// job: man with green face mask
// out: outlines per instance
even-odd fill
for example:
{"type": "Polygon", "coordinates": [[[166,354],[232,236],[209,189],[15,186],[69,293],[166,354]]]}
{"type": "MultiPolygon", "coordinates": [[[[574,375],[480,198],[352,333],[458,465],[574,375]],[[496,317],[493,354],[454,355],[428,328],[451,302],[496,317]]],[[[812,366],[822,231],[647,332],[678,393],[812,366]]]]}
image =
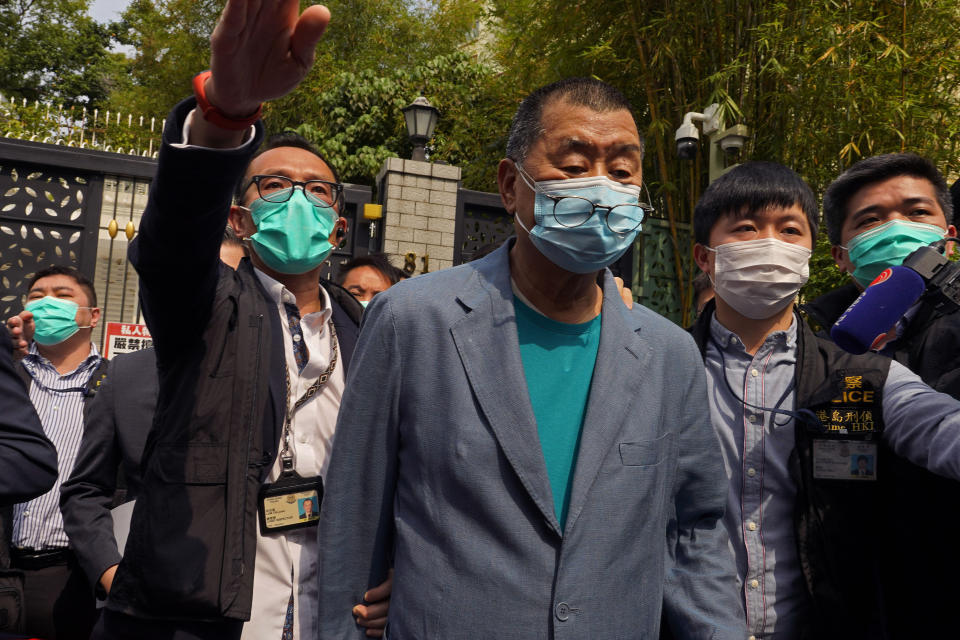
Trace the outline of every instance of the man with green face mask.
{"type": "MultiPolygon", "coordinates": [[[[154,340],[159,378],[156,417],[143,451],[141,486],[130,524],[130,533],[94,638],[247,639],[313,638],[318,604],[316,581],[318,546],[316,520],[300,520],[297,505],[310,498],[323,512],[323,479],[363,307],[341,287],[318,280],[322,265],[347,232],[341,214],[343,188],[333,168],[307,141],[294,135],[265,139],[259,104],[290,92],[305,77],[330,14],[322,5],[300,10],[297,0],[266,2],[229,0],[211,39],[211,71],[196,75],[193,97],[178,104],[167,119],[155,178],[139,232],[128,254],[140,277],[142,309],[154,340]],[[234,272],[217,258],[226,220],[250,250],[234,272]]],[[[384,627],[387,587],[367,593],[368,606],[359,606],[356,614],[367,626],[384,627]]]]}
{"type": "MultiPolygon", "coordinates": [[[[854,165],[827,187],[822,204],[836,266],[853,277],[850,283],[824,295],[803,307],[827,331],[845,310],[883,269],[900,264],[916,248],[956,235],[951,197],[944,177],[931,162],[914,154],[894,153],[867,158],[854,165]]],[[[960,555],[953,544],[943,544],[960,534],[960,512],[944,506],[953,504],[960,493],[960,484],[930,473],[899,458],[886,471],[890,489],[885,526],[879,533],[886,548],[910,551],[890,554],[888,561],[890,571],[883,587],[892,605],[887,609],[894,637],[939,637],[954,624],[952,613],[956,576],[960,571],[960,555]]],[[[932,301],[922,297],[892,329],[881,352],[906,365],[934,389],[960,399],[960,313],[944,313],[934,309],[932,301]]]]}
{"type": "Polygon", "coordinates": [[[82,437],[84,415],[100,381],[106,372],[106,364],[91,341],[91,335],[100,318],[95,292],[89,279],[73,267],[54,266],[38,271],[28,284],[24,312],[7,320],[15,345],[24,356],[17,367],[29,390],[29,396],[38,414],[45,433],[56,447],[58,478],[51,491],[30,501],[13,506],[12,514],[4,514],[3,530],[13,533],[9,541],[11,566],[23,573],[25,630],[29,634],[45,638],[87,638],[95,618],[94,600],[70,544],[59,507],[60,487],[72,471],[82,437]]]}

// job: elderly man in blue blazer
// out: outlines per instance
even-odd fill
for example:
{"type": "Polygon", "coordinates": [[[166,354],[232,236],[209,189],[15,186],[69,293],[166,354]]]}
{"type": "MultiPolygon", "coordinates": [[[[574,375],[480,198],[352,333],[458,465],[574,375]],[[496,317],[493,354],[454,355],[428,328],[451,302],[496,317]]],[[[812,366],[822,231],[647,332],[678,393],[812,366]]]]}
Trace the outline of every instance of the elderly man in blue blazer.
{"type": "Polygon", "coordinates": [[[516,237],[483,260],[405,281],[376,297],[368,307],[341,409],[320,523],[320,639],[359,638],[364,632],[345,611],[394,567],[394,586],[385,636],[394,639],[656,638],[663,613],[676,638],[747,638],[724,526],[725,476],[709,417],[702,366],[692,340],[677,327],[644,307],[626,308],[607,266],[626,252],[640,228],[645,208],[640,202],[642,143],[627,101],[616,89],[594,79],[574,78],[543,87],[527,97],[516,113],[498,179],[503,204],[515,217],[516,237]]]}

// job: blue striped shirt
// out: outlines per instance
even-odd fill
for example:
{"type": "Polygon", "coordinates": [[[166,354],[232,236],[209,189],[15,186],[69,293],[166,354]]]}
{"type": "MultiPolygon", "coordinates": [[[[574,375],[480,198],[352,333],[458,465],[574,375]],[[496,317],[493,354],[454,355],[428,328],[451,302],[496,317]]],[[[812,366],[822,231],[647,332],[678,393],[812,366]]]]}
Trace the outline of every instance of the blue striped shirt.
{"type": "Polygon", "coordinates": [[[40,550],[66,548],[69,542],[63,526],[63,520],[59,505],[60,485],[72,472],[83,432],[84,389],[102,359],[95,345],[91,344],[89,356],[73,371],[60,375],[50,361],[39,354],[34,343],[22,363],[32,379],[29,396],[39,416],[45,433],[55,446],[58,459],[58,478],[52,489],[43,495],[28,502],[15,505],[13,511],[13,543],[15,547],[40,550]]]}

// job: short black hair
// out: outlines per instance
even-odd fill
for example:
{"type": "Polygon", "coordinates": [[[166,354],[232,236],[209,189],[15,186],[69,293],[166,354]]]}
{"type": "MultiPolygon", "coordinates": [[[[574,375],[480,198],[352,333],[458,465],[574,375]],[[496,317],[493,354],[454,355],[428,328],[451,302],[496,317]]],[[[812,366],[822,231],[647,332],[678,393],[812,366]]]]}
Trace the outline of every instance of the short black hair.
{"type": "Polygon", "coordinates": [[[378,252],[355,257],[340,265],[338,272],[338,284],[342,285],[349,271],[359,267],[366,266],[376,269],[388,279],[391,285],[397,284],[400,280],[410,277],[400,269],[392,265],[387,254],[378,252]]]}
{"type": "Polygon", "coordinates": [[[811,189],[796,172],[778,163],[763,161],[753,161],[736,166],[710,184],[704,192],[695,207],[693,222],[696,243],[708,246],[710,233],[717,221],[724,216],[744,217],[772,206],[786,208],[796,205],[802,209],[808,221],[814,243],[819,225],[816,199],[811,189]]]}
{"type": "Polygon", "coordinates": [[[281,147],[291,147],[303,149],[313,154],[325,163],[332,173],[335,182],[340,183],[339,175],[336,169],[318,149],[306,138],[292,131],[285,131],[278,134],[274,134],[266,139],[259,149],[251,158],[243,172],[242,176],[235,187],[234,197],[236,202],[240,203],[250,182],[246,179],[250,164],[258,157],[269,150],[281,147]]]}
{"type": "Polygon", "coordinates": [[[850,199],[864,187],[899,176],[910,176],[928,180],[933,185],[937,201],[944,213],[947,226],[953,223],[953,205],[947,184],[943,176],[933,163],[927,159],[913,153],[891,153],[866,158],[856,163],[831,183],[824,194],[823,203],[823,211],[829,239],[832,245],[840,245],[842,241],[841,231],[847,215],[846,209],[850,199]]]}
{"type": "MultiPolygon", "coordinates": [[[[569,77],[537,89],[528,95],[520,104],[511,122],[506,150],[506,156],[516,162],[522,162],[533,143],[543,135],[542,116],[543,109],[551,101],[561,99],[573,105],[584,106],[598,112],[625,110],[633,114],[632,108],[626,97],[617,89],[611,85],[595,78],[583,77],[569,77]]],[[[643,138],[641,134],[641,151],[643,147],[643,138]]]]}
{"type": "Polygon", "coordinates": [[[35,273],[33,277],[29,280],[27,287],[28,293],[39,279],[57,275],[63,275],[72,278],[84,291],[90,303],[89,307],[97,307],[97,297],[93,283],[87,276],[77,269],[71,266],[63,265],[51,265],[35,273]]]}

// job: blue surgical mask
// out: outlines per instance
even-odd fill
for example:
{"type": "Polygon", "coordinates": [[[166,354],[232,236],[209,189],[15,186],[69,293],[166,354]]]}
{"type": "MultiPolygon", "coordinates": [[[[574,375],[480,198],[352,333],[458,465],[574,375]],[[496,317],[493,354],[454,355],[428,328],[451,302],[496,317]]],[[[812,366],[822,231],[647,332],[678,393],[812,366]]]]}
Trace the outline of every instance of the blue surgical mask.
{"type": "Polygon", "coordinates": [[[850,260],[856,266],[852,276],[861,286],[866,287],[883,271],[888,267],[901,265],[908,255],[922,246],[926,246],[945,237],[945,230],[937,225],[895,219],[863,232],[852,238],[847,247],[840,247],[847,250],[850,260]]]}
{"type": "Polygon", "coordinates": [[[295,189],[290,199],[284,202],[271,202],[260,199],[254,200],[248,208],[258,231],[250,237],[255,252],[268,267],[279,273],[290,274],[306,273],[321,265],[335,247],[328,241],[338,217],[336,210],[325,203],[320,206],[300,189],[295,189]]]}
{"type": "Polygon", "coordinates": [[[33,339],[38,343],[46,346],[58,344],[68,339],[78,332],[80,328],[76,321],[76,316],[80,307],[77,303],[70,300],[48,296],[30,301],[25,305],[25,309],[33,314],[35,329],[33,339]]]}
{"type": "Polygon", "coordinates": [[[522,179],[535,192],[534,227],[528,230],[515,214],[516,220],[528,234],[535,247],[554,264],[570,272],[584,274],[597,271],[613,263],[629,249],[641,228],[644,212],[639,203],[641,188],[611,180],[605,176],[598,176],[533,182],[518,163],[518,171],[522,179]]]}

